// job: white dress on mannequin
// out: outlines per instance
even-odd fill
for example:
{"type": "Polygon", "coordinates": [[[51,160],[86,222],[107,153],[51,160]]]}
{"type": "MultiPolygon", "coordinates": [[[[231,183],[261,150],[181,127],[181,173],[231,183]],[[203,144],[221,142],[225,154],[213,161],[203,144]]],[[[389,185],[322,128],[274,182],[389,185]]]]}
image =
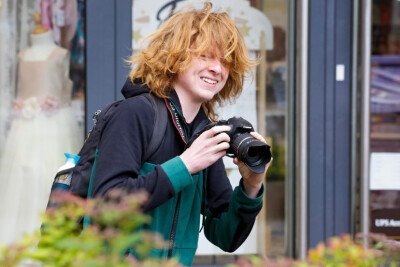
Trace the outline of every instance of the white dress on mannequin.
{"type": "Polygon", "coordinates": [[[56,46],[53,41],[51,31],[43,33],[31,35],[33,45],[19,54],[19,67],[20,91],[13,108],[14,117],[0,156],[0,244],[8,245],[20,240],[24,233],[31,233],[40,227],[40,215],[46,208],[54,176],[58,169],[65,161],[64,152],[78,153],[83,141],[83,128],[79,126],[73,115],[73,111],[70,105],[71,97],[72,83],[68,76],[69,55],[66,49],[56,46]]]}

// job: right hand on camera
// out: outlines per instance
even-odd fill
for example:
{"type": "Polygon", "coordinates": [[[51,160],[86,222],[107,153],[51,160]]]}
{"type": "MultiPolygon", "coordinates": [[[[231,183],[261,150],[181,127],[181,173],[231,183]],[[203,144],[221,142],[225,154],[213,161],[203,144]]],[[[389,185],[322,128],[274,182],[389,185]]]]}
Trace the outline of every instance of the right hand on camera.
{"type": "Polygon", "coordinates": [[[197,138],[193,142],[180,156],[181,159],[184,163],[190,173],[193,174],[198,172],[212,165],[219,159],[226,155],[226,151],[229,147],[229,143],[230,139],[229,135],[224,132],[230,131],[230,127],[225,125],[216,126],[204,132],[197,138]]]}

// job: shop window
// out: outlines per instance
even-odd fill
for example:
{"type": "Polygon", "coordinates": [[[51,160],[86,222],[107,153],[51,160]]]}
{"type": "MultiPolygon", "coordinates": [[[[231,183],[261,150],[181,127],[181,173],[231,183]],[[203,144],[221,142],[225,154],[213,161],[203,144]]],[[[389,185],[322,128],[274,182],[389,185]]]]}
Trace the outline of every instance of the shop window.
{"type": "Polygon", "coordinates": [[[372,232],[385,234],[394,239],[400,239],[400,181],[399,177],[400,169],[400,1],[373,1],[372,14],[371,74],[370,103],[370,149],[371,153],[370,162],[370,227],[372,232]]]}
{"type": "Polygon", "coordinates": [[[23,233],[31,233],[40,227],[40,215],[46,208],[54,177],[58,169],[65,161],[64,153],[78,153],[84,140],[85,64],[84,52],[85,42],[84,24],[85,4],[84,0],[56,0],[0,1],[0,171],[0,244],[8,245],[21,239],[23,233]]]}

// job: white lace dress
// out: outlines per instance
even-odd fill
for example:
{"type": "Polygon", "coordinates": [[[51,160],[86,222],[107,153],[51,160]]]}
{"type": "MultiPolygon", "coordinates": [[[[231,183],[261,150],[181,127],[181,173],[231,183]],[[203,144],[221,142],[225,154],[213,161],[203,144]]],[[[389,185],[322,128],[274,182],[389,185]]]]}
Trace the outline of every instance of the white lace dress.
{"type": "Polygon", "coordinates": [[[52,183],[57,170],[65,161],[64,152],[78,153],[83,141],[83,128],[79,127],[70,104],[72,83],[66,76],[63,62],[68,54],[66,49],[56,47],[45,61],[23,61],[23,51],[20,56],[20,93],[14,104],[13,112],[14,116],[3,148],[0,155],[0,244],[8,245],[21,239],[23,233],[31,233],[40,228],[40,214],[45,211],[52,183]]]}

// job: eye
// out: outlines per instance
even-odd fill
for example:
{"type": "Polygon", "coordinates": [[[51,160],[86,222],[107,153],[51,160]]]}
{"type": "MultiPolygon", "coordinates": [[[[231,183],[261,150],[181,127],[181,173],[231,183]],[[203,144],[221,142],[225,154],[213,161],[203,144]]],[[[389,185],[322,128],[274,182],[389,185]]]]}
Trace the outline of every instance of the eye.
{"type": "Polygon", "coordinates": [[[224,67],[229,69],[230,65],[230,64],[226,59],[222,58],[219,59],[219,60],[224,67]]]}

